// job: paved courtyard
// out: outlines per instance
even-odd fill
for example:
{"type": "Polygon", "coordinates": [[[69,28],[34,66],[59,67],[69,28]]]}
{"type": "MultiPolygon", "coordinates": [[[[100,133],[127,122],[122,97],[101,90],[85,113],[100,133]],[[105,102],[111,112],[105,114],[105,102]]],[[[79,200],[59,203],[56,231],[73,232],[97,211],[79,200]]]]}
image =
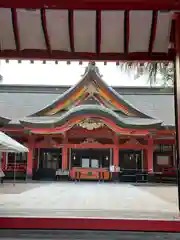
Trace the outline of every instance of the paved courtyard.
{"type": "Polygon", "coordinates": [[[177,219],[177,188],[174,186],[136,186],[129,184],[96,183],[94,183],[54,182],[52,183],[17,183],[14,187],[12,183],[6,183],[0,186],[0,216],[35,216],[42,217],[40,216],[67,217],[95,217],[118,218],[142,218],[177,219]]]}

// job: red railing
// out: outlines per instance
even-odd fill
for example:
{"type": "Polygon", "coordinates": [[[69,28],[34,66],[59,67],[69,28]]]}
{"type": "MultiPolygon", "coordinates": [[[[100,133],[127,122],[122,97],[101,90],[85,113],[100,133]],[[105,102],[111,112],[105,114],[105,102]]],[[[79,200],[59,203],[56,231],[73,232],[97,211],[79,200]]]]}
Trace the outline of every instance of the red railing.
{"type": "Polygon", "coordinates": [[[13,172],[11,171],[20,172],[25,172],[26,170],[26,165],[21,163],[16,164],[12,163],[10,164],[8,164],[3,170],[3,171],[8,172],[13,172]]]}

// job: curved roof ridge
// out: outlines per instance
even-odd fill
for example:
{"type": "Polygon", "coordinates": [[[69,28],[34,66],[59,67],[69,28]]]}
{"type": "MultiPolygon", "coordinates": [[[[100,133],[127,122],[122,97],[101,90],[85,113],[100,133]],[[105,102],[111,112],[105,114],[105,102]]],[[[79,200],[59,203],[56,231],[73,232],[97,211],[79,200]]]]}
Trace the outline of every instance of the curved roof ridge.
{"type": "Polygon", "coordinates": [[[60,116],[55,118],[51,118],[49,115],[50,120],[44,119],[44,120],[37,117],[36,116],[34,120],[33,117],[24,119],[20,121],[22,125],[30,125],[38,127],[57,127],[57,126],[65,124],[69,118],[70,117],[75,117],[83,115],[95,115],[107,118],[108,116],[108,119],[112,119],[117,125],[121,125],[129,128],[136,127],[141,128],[149,126],[152,127],[156,127],[161,126],[162,123],[163,122],[157,119],[153,119],[134,117],[125,117],[118,114],[112,110],[106,107],[98,105],[81,105],[73,108],[69,110],[60,116]]]}

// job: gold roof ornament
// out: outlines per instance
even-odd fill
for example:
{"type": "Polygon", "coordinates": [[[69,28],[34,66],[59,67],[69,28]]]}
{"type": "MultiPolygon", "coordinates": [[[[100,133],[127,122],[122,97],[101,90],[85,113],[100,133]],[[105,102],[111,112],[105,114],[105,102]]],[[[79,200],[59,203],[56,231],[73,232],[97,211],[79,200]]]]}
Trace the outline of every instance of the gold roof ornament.
{"type": "Polygon", "coordinates": [[[86,129],[91,131],[92,130],[101,128],[105,126],[103,122],[99,120],[89,119],[85,119],[83,120],[77,124],[79,127],[86,129]]]}
{"type": "Polygon", "coordinates": [[[97,139],[91,138],[87,138],[81,143],[84,144],[89,144],[96,143],[94,144],[99,144],[101,143],[96,140],[97,139]]]}

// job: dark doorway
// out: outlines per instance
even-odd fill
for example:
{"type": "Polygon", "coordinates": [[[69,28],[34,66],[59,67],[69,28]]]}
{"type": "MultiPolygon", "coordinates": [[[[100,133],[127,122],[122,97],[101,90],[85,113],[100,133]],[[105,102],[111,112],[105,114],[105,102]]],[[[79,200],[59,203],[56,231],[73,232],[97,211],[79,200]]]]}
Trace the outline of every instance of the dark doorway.
{"type": "Polygon", "coordinates": [[[39,167],[37,171],[37,178],[40,179],[49,180],[53,180],[55,179],[56,171],[57,169],[61,169],[62,167],[62,158],[61,149],[49,149],[45,148],[47,149],[40,149],[39,156],[39,167]]]}
{"type": "Polygon", "coordinates": [[[128,182],[132,182],[141,181],[142,177],[143,177],[141,173],[142,173],[142,154],[141,150],[120,150],[119,155],[119,162],[121,171],[120,176],[120,181],[128,182]]]}

